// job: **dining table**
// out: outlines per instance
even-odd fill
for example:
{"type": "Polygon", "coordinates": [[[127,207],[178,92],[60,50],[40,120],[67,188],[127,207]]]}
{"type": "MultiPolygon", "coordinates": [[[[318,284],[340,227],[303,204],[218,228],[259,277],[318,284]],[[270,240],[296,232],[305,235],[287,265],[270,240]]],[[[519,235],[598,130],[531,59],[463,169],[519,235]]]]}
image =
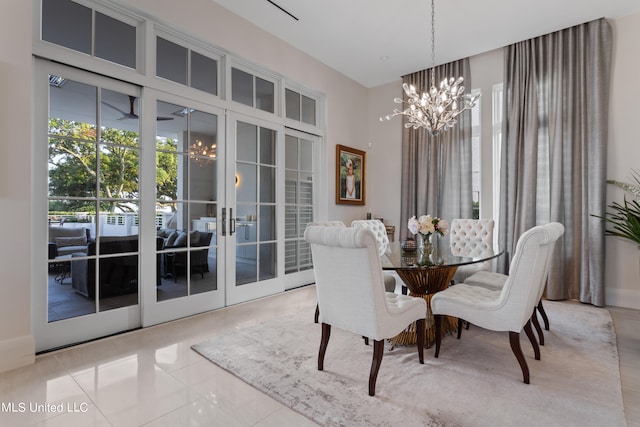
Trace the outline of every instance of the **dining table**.
{"type": "MultiPolygon", "coordinates": [[[[405,242],[390,242],[388,250],[381,258],[382,269],[388,271],[394,271],[403,282],[402,290],[403,294],[408,290],[410,296],[423,298],[427,304],[427,326],[425,330],[425,346],[430,347],[435,341],[435,330],[433,314],[431,313],[430,302],[433,295],[451,286],[453,277],[459,266],[488,262],[502,255],[503,251],[496,247],[488,247],[479,251],[472,241],[469,245],[469,253],[457,251],[454,253],[451,249],[448,238],[446,236],[436,239],[432,239],[432,253],[427,253],[413,245],[409,245],[405,242]]],[[[416,329],[414,323],[391,340],[393,346],[416,344],[416,329]]],[[[459,324],[457,318],[448,317],[443,320],[443,335],[456,330],[459,324]]]]}

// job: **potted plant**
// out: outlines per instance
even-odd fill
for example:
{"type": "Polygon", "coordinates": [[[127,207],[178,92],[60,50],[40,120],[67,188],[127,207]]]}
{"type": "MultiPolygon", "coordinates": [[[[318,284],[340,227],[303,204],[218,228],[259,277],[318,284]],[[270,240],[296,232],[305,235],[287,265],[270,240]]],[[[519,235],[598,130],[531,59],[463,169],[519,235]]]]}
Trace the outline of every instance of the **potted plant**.
{"type": "Polygon", "coordinates": [[[634,198],[630,202],[625,196],[622,203],[614,202],[607,206],[611,211],[605,213],[604,217],[594,215],[612,226],[614,228],[605,230],[605,234],[625,238],[630,240],[640,245],[640,175],[637,171],[633,171],[633,177],[634,183],[630,183],[613,180],[607,180],[607,183],[615,185],[633,194],[634,198]]]}

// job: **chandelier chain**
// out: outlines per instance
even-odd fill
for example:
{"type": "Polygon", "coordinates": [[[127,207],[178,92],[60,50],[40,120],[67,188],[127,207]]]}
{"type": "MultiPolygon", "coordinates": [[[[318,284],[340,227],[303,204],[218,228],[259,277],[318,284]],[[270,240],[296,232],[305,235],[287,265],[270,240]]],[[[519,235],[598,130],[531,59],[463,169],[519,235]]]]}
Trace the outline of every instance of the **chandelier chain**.
{"type": "Polygon", "coordinates": [[[432,61],[431,80],[431,87],[435,86],[435,68],[436,64],[435,49],[435,0],[432,0],[431,3],[431,57],[432,61]]]}
{"type": "Polygon", "coordinates": [[[480,95],[468,95],[464,93],[463,77],[445,77],[437,87],[435,81],[435,0],[431,0],[431,51],[432,61],[430,86],[419,93],[416,87],[405,82],[403,88],[406,98],[395,98],[393,102],[406,106],[403,110],[396,108],[392,114],[380,118],[380,120],[389,120],[396,116],[402,116],[406,119],[403,127],[412,129],[424,128],[430,135],[435,136],[457,124],[457,118],[464,112],[474,107],[480,95]]]}

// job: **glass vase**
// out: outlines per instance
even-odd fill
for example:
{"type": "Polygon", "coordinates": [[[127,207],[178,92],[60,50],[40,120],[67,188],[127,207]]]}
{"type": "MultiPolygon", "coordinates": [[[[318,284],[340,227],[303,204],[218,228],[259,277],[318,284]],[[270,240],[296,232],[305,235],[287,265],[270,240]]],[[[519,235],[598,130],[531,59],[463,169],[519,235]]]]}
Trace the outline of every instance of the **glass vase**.
{"type": "Polygon", "coordinates": [[[416,236],[417,243],[418,257],[418,264],[425,265],[431,263],[431,256],[433,252],[434,246],[432,240],[433,234],[424,235],[419,233],[416,236]]]}

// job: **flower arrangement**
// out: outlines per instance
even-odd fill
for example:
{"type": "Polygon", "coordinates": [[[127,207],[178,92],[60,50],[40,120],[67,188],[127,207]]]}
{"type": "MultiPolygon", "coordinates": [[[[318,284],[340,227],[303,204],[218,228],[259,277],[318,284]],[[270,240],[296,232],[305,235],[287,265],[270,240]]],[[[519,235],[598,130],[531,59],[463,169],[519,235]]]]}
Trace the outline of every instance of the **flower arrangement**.
{"type": "Polygon", "coordinates": [[[418,218],[412,216],[408,221],[407,225],[410,232],[418,237],[416,240],[419,254],[415,262],[417,266],[434,265],[438,262],[432,258],[434,249],[434,245],[431,241],[430,237],[435,234],[442,236],[446,235],[449,230],[449,225],[447,221],[430,215],[423,215],[418,218]]]}
{"type": "Polygon", "coordinates": [[[418,218],[416,216],[412,216],[408,221],[408,229],[413,235],[419,234],[426,238],[435,233],[437,233],[442,236],[446,235],[449,230],[449,226],[448,222],[437,217],[433,217],[430,215],[423,215],[418,218]]]}

